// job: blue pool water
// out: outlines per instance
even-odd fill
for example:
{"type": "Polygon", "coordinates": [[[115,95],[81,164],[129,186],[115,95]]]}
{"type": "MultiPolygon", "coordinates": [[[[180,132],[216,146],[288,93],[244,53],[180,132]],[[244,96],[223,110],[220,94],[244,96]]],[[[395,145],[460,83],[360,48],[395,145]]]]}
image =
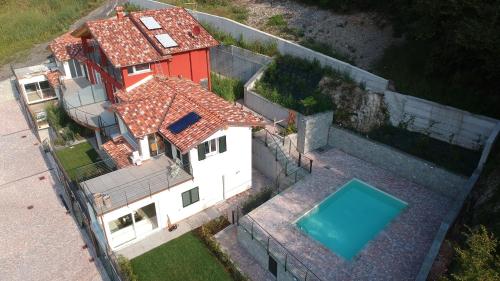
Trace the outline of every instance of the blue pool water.
{"type": "Polygon", "coordinates": [[[353,179],[347,183],[317,206],[307,213],[296,222],[297,226],[305,233],[323,244],[335,253],[348,260],[350,260],[392,220],[408,205],[406,203],[359,180],[353,179]]]}

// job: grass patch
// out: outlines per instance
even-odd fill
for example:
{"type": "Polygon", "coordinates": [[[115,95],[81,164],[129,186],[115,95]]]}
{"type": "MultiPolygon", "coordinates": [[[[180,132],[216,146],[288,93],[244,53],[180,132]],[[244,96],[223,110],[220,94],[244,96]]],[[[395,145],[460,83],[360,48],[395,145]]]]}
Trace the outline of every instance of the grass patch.
{"type": "Polygon", "coordinates": [[[133,271],[137,276],[139,281],[183,281],[187,280],[198,281],[210,280],[217,281],[231,281],[232,279],[229,273],[225,271],[223,265],[218,261],[198,238],[191,232],[189,232],[138,257],[131,260],[133,271]]]}
{"type": "Polygon", "coordinates": [[[274,56],[279,54],[276,43],[271,41],[267,42],[253,41],[248,41],[244,40],[242,36],[238,38],[233,37],[231,34],[224,32],[209,24],[203,24],[204,28],[219,42],[224,45],[232,45],[249,50],[253,52],[258,53],[269,56],[274,56]]]}
{"type": "Polygon", "coordinates": [[[211,81],[212,91],[227,101],[234,102],[239,99],[243,98],[244,92],[244,85],[242,81],[236,79],[225,77],[211,71],[211,81]]]}
{"type": "Polygon", "coordinates": [[[244,6],[235,4],[233,1],[227,0],[199,0],[195,1],[191,0],[159,0],[162,2],[194,10],[216,15],[223,17],[229,18],[242,23],[245,23],[248,18],[248,9],[244,6]]]}
{"type": "Polygon", "coordinates": [[[56,152],[57,157],[65,170],[73,181],[77,181],[77,168],[97,162],[101,159],[98,154],[94,149],[89,142],[84,142],[73,146],[58,150],[56,152]]]}
{"type": "Polygon", "coordinates": [[[415,132],[411,132],[404,129],[392,126],[385,126],[371,131],[367,136],[370,138],[393,147],[420,158],[426,160],[451,171],[468,176],[471,175],[476,167],[480,157],[480,151],[475,151],[467,149],[441,141],[432,138],[424,134],[415,132]]]}
{"type": "Polygon", "coordinates": [[[462,85],[453,82],[446,72],[441,75],[431,74],[426,65],[432,64],[433,57],[429,55],[431,50],[428,44],[415,42],[410,42],[399,46],[392,46],[385,50],[384,54],[380,61],[375,64],[373,69],[374,73],[386,78],[393,80],[397,91],[404,94],[415,96],[475,113],[490,116],[494,118],[500,118],[500,95],[480,95],[475,88],[462,85]]]}
{"type": "Polygon", "coordinates": [[[64,31],[76,20],[85,14],[99,6],[104,1],[100,0],[39,0],[35,1],[23,0],[2,0],[0,3],[2,9],[0,11],[0,64],[3,64],[14,59],[14,54],[19,57],[36,44],[50,40],[64,31]]]}
{"type": "Polygon", "coordinates": [[[329,110],[333,108],[332,102],[330,97],[322,93],[319,88],[319,83],[322,78],[326,76],[345,81],[351,83],[355,83],[347,75],[343,75],[335,71],[330,68],[322,67],[318,61],[311,61],[286,55],[277,57],[264,73],[261,79],[257,81],[254,89],[257,93],[273,102],[307,115],[329,110]]]}
{"type": "Polygon", "coordinates": [[[272,16],[267,20],[266,25],[271,27],[284,28],[288,26],[288,24],[286,20],[282,14],[279,14],[272,16]]]}

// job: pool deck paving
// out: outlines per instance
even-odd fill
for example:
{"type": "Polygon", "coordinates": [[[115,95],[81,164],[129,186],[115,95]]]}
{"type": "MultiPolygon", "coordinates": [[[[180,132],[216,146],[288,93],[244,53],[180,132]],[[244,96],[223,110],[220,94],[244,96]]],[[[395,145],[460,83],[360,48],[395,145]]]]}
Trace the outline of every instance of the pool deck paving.
{"type": "MultiPolygon", "coordinates": [[[[452,202],[452,200],[414,183],[336,149],[329,149],[322,152],[309,153],[314,161],[313,173],[253,211],[249,215],[289,251],[299,259],[322,280],[414,280],[443,218],[452,202]],[[359,179],[408,203],[408,207],[387,226],[354,257],[352,261],[348,261],[334,253],[299,230],[294,224],[297,219],[353,178],[359,179]]],[[[225,239],[219,238],[221,244],[245,272],[255,272],[255,269],[250,269],[241,257],[249,255],[242,246],[233,245],[225,239]]],[[[252,280],[268,280],[259,277],[252,280]]],[[[219,236],[228,237],[229,232],[219,236]]]]}
{"type": "Polygon", "coordinates": [[[2,223],[0,230],[0,280],[7,280],[11,281],[20,280],[26,281],[33,280],[108,280],[106,274],[101,269],[99,262],[89,248],[84,248],[84,244],[91,245],[84,233],[80,231],[72,217],[66,210],[60,199],[59,194],[63,194],[61,186],[46,159],[43,150],[38,140],[28,126],[15,96],[7,80],[0,83],[0,113],[4,118],[0,131],[0,144],[2,148],[0,155],[0,219],[2,223]]]}

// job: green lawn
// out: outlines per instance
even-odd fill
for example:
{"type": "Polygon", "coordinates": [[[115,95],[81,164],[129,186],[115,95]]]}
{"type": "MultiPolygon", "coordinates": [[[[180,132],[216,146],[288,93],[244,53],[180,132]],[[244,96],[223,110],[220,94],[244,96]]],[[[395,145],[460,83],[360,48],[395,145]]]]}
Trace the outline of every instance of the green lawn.
{"type": "Polygon", "coordinates": [[[232,280],[230,275],[213,255],[209,251],[205,246],[193,233],[190,232],[179,237],[144,254],[131,260],[134,273],[137,275],[139,281],[203,281],[207,280],[214,281],[228,281],[232,280]]]}
{"type": "Polygon", "coordinates": [[[98,154],[93,148],[89,142],[84,142],[79,144],[56,151],[57,156],[64,168],[72,180],[76,180],[76,168],[91,164],[100,160],[100,158],[98,154]]]}
{"type": "Polygon", "coordinates": [[[85,14],[99,6],[104,0],[0,0],[0,65],[12,60],[16,54],[19,58],[35,44],[44,42],[52,39],[63,32],[75,21],[85,14]]]}

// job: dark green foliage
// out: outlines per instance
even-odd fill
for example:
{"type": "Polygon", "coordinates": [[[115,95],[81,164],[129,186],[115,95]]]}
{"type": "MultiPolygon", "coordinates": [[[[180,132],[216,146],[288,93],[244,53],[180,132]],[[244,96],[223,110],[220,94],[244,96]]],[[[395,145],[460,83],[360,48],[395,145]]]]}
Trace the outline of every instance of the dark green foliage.
{"type": "MultiPolygon", "coordinates": [[[[491,281],[500,280],[500,257],[497,253],[499,245],[498,241],[493,234],[488,231],[485,227],[481,225],[477,229],[473,230],[468,229],[467,233],[464,233],[466,240],[465,245],[455,248],[456,253],[454,261],[455,263],[455,269],[451,276],[450,280],[461,281],[491,281]]],[[[445,281],[450,279],[444,278],[445,281]]]]}
{"type": "Polygon", "coordinates": [[[271,16],[267,21],[266,25],[269,26],[281,28],[287,27],[288,23],[287,22],[282,14],[276,14],[278,15],[271,16]]]}
{"type": "Polygon", "coordinates": [[[212,72],[211,77],[212,91],[221,97],[228,101],[233,102],[239,99],[243,98],[244,90],[244,85],[242,81],[235,79],[224,77],[212,72]]]}
{"type": "Polygon", "coordinates": [[[480,157],[480,152],[474,151],[434,139],[424,134],[415,132],[411,132],[405,129],[391,126],[385,126],[371,131],[367,137],[401,150],[407,153],[436,164],[449,170],[457,173],[469,176],[473,172],[476,167],[480,157]]]}
{"type": "Polygon", "coordinates": [[[242,206],[242,210],[243,214],[246,214],[250,212],[256,208],[264,203],[272,197],[273,192],[271,188],[267,188],[250,197],[248,200],[244,202],[242,206]]]}
{"type": "Polygon", "coordinates": [[[47,121],[54,130],[56,134],[55,144],[60,145],[64,145],[68,143],[92,134],[90,130],[75,123],[66,113],[63,109],[55,104],[50,104],[46,107],[47,117],[47,121]]]}
{"type": "Polygon", "coordinates": [[[312,62],[287,55],[285,56],[278,56],[268,68],[260,80],[256,83],[255,90],[257,93],[270,100],[283,106],[297,111],[307,115],[332,109],[332,103],[330,98],[319,91],[319,81],[325,76],[337,77],[339,78],[343,76],[328,68],[322,67],[317,60],[312,62]]]}
{"type": "Polygon", "coordinates": [[[266,42],[254,41],[250,42],[243,40],[243,37],[241,36],[237,39],[232,36],[228,33],[223,32],[209,24],[203,24],[203,27],[217,40],[224,45],[233,45],[242,48],[247,49],[254,52],[269,56],[274,56],[279,54],[276,43],[272,42],[266,42]]]}
{"type": "Polygon", "coordinates": [[[117,260],[119,267],[120,276],[125,280],[123,281],[136,281],[138,280],[136,275],[134,274],[132,266],[129,259],[121,255],[119,255],[117,259],[117,260]]]}

